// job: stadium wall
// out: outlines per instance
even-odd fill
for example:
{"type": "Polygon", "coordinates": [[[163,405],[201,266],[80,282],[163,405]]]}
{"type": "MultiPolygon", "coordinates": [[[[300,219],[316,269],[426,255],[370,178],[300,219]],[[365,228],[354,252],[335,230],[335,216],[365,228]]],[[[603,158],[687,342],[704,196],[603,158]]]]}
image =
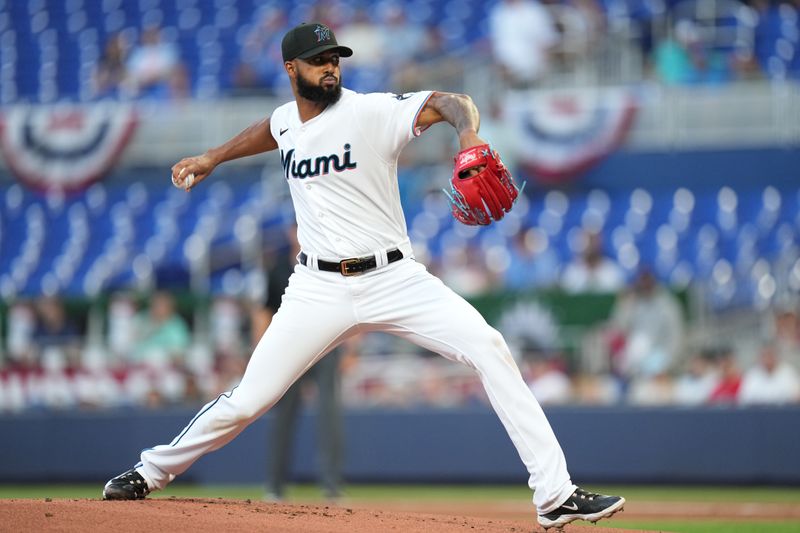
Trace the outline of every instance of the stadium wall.
{"type": "MultiPolygon", "coordinates": [[[[799,408],[592,408],[564,407],[548,409],[549,419],[564,448],[573,478],[582,482],[755,484],[800,484],[800,467],[796,446],[800,441],[799,408]]],[[[351,482],[410,482],[525,483],[525,470],[495,414],[486,409],[434,411],[348,411],[345,423],[346,446],[345,477],[351,482]]],[[[1,417],[0,482],[98,482],[133,465],[143,447],[167,442],[195,415],[193,410],[181,409],[164,411],[33,413],[1,417]]],[[[180,480],[201,483],[259,483],[264,481],[271,416],[262,417],[226,447],[199,460],[180,480]]],[[[313,413],[306,411],[299,422],[292,471],[297,481],[313,480],[317,468],[313,413]]]]}
{"type": "MultiPolygon", "coordinates": [[[[797,188],[797,170],[800,166],[800,150],[788,147],[773,146],[769,147],[745,147],[733,149],[719,148],[695,150],[621,150],[613,153],[583,174],[560,183],[566,189],[583,189],[596,187],[611,190],[628,191],[638,187],[651,190],[670,189],[683,186],[695,191],[716,189],[725,185],[736,188],[761,187],[771,184],[781,188],[797,188]]],[[[282,178],[278,155],[261,160],[242,160],[246,165],[222,167],[216,171],[227,179],[251,182],[260,179],[265,164],[267,178],[277,186],[282,178]]],[[[168,165],[155,165],[151,162],[147,167],[119,167],[107,175],[104,182],[112,187],[138,181],[168,187],[168,165]]],[[[8,186],[16,180],[6,169],[0,169],[0,185],[8,186]]],[[[529,187],[536,187],[536,177],[526,173],[523,167],[518,172],[519,179],[530,179],[529,187]]],[[[401,183],[401,187],[408,187],[409,183],[401,183]]],[[[446,176],[441,176],[442,183],[446,182],[446,176]]],[[[175,152],[177,159],[183,152],[175,152]]]]}
{"type": "Polygon", "coordinates": [[[625,191],[638,187],[653,190],[685,187],[695,192],[716,189],[722,186],[745,189],[753,187],[760,188],[770,184],[780,188],[797,189],[797,170],[800,166],[800,152],[795,148],[774,146],[731,149],[678,150],[674,151],[628,150],[615,152],[581,177],[579,183],[583,186],[625,191]]]}

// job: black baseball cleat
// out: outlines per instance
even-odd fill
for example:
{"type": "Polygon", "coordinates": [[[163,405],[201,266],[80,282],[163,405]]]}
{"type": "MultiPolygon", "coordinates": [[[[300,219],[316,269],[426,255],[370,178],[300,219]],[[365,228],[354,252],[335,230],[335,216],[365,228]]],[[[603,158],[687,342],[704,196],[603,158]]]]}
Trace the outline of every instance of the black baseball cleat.
{"type": "Polygon", "coordinates": [[[132,500],[143,499],[151,492],[144,478],[137,471],[132,469],[122,474],[113,478],[107,482],[103,490],[103,500],[132,500]]]}
{"type": "Polygon", "coordinates": [[[560,528],[569,523],[576,520],[585,520],[594,523],[601,519],[607,518],[617,512],[622,510],[626,500],[619,496],[611,496],[592,493],[580,488],[576,488],[575,492],[559,507],[548,513],[538,516],[538,521],[546,530],[553,527],[560,528]]]}

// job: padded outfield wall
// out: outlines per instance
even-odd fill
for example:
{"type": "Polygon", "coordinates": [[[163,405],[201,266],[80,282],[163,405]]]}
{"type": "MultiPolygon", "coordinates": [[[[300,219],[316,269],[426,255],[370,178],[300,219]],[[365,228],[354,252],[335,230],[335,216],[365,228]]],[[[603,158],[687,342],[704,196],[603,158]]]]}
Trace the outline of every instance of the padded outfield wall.
{"type": "MultiPolygon", "coordinates": [[[[800,407],[748,409],[728,408],[562,408],[547,409],[550,421],[563,446],[573,478],[582,482],[744,484],[800,484],[800,462],[797,452],[800,441],[800,407]]],[[[525,483],[527,477],[520,460],[495,414],[486,408],[473,410],[367,411],[347,413],[345,475],[350,482],[412,482],[525,483]]],[[[101,481],[135,464],[142,448],[169,441],[196,414],[191,409],[161,411],[136,411],[49,413],[33,413],[0,417],[0,482],[58,482],[101,481]]],[[[180,479],[200,483],[259,483],[264,481],[271,416],[262,417],[226,447],[202,458],[180,479]]],[[[313,413],[307,412],[299,422],[292,471],[296,481],[313,480],[317,469],[313,413]]]]}

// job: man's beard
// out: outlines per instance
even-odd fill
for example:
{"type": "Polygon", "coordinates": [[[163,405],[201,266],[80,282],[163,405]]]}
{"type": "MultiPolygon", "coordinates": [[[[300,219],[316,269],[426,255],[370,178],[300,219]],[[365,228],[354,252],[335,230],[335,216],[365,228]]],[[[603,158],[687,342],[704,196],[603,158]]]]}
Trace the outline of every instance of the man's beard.
{"type": "Polygon", "coordinates": [[[335,87],[327,88],[313,84],[307,80],[298,72],[296,79],[298,94],[302,97],[313,102],[329,105],[336,103],[340,99],[342,86],[340,77],[335,87]]]}

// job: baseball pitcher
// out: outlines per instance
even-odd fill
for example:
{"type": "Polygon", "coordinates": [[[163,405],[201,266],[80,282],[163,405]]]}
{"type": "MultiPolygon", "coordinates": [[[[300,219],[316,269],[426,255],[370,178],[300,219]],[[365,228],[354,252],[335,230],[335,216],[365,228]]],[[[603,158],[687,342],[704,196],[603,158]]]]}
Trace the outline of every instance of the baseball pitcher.
{"type": "Polygon", "coordinates": [[[344,340],[357,332],[380,331],[392,333],[474,369],[527,469],[540,524],[546,528],[562,526],[577,519],[596,521],[623,509],[624,498],[590,493],[572,483],[562,450],[538,402],[525,383],[503,338],[475,309],[414,260],[398,192],[397,161],[402,148],[434,123],[447,122],[457,130],[461,151],[456,157],[449,193],[454,217],[464,224],[490,224],[511,209],[520,191],[499,157],[478,134],[480,113],[467,95],[429,91],[405,94],[361,94],[342,88],[340,59],[353,55],[352,49],[338,44],[332,30],[322,23],[307,23],[291,29],[282,40],[283,65],[296,97],[222,145],[199,156],[184,158],[172,167],[173,184],[188,191],[203,181],[223,162],[277,149],[296,213],[301,251],[278,312],[257,345],[239,385],[204,406],[170,443],[145,449],[134,468],[108,481],[103,490],[104,499],[139,499],[166,486],[202,456],[225,445],[272,406],[302,374],[344,340]]]}

